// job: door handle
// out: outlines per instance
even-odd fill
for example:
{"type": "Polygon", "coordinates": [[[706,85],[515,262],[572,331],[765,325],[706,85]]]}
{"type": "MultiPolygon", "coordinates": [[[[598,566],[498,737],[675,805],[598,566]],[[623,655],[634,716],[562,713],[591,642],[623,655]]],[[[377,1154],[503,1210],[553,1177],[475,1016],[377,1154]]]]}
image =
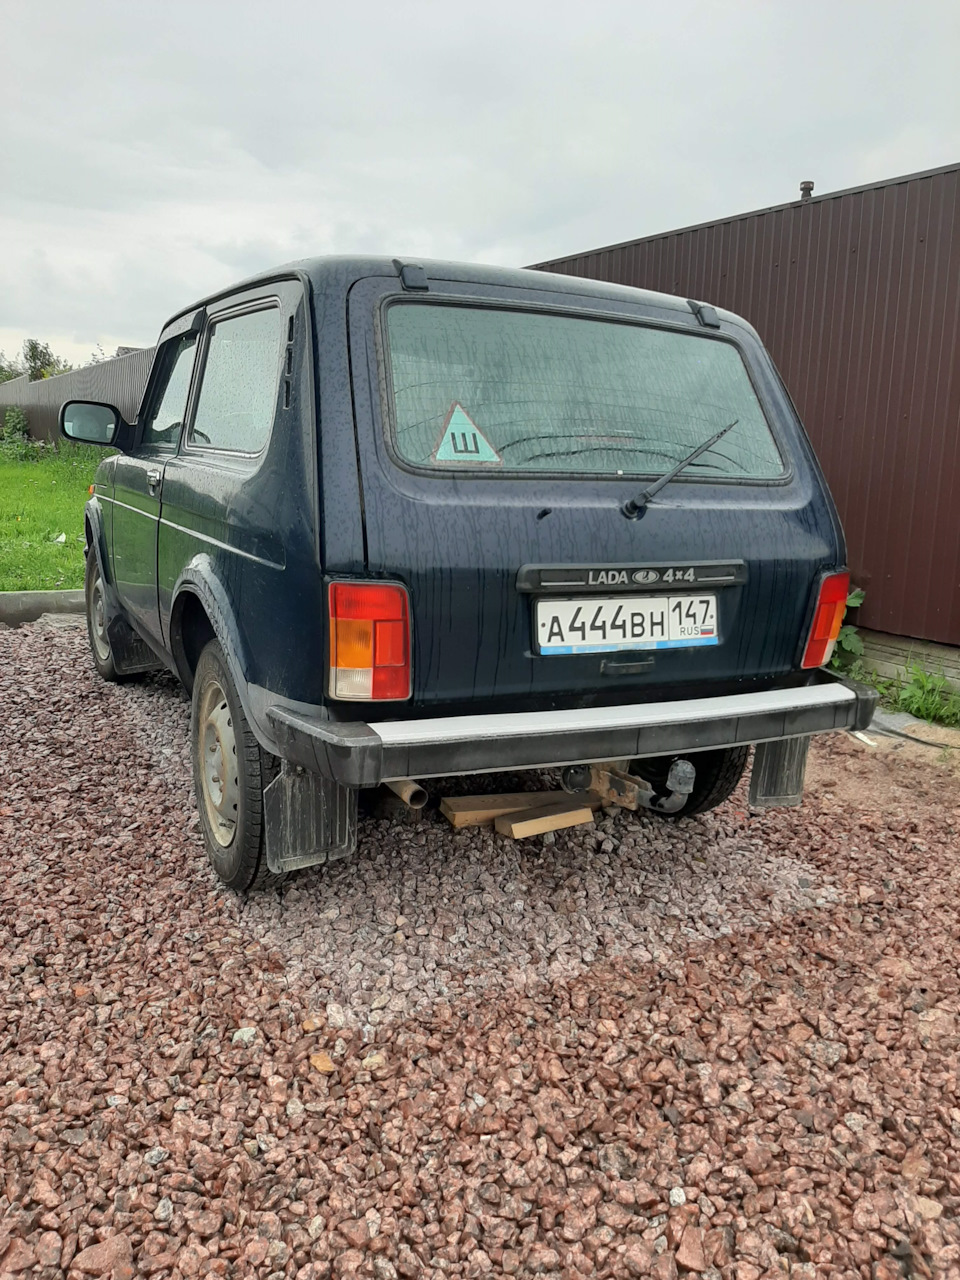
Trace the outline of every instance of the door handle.
{"type": "Polygon", "coordinates": [[[160,484],[162,477],[162,472],[158,469],[152,469],[147,471],[146,476],[148,487],[151,491],[155,490],[160,484]]]}

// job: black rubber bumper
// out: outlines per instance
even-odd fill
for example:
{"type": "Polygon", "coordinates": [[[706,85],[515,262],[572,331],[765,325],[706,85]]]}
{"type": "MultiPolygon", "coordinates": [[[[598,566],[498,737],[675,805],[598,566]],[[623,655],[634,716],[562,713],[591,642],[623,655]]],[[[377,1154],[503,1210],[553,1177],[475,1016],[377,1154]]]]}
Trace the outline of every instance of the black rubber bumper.
{"type": "Polygon", "coordinates": [[[876,690],[820,670],[811,684],[802,687],[695,700],[578,710],[362,723],[333,721],[280,706],[271,706],[266,714],[284,759],[350,787],[372,787],[385,780],[533,768],[678,753],[762,742],[843,729],[863,729],[869,726],[878,697],[876,690]]]}

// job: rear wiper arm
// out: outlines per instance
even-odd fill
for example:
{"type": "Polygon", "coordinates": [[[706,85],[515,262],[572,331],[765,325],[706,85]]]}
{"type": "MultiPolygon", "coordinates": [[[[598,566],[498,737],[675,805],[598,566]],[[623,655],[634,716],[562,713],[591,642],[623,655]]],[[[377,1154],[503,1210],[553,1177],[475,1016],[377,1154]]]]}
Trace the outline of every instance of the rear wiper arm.
{"type": "Polygon", "coordinates": [[[738,423],[739,419],[735,419],[701,444],[669,471],[657,479],[637,498],[626,501],[621,508],[623,515],[630,519],[636,519],[644,512],[651,498],[671,481],[685,468],[714,445],[738,423]]]}

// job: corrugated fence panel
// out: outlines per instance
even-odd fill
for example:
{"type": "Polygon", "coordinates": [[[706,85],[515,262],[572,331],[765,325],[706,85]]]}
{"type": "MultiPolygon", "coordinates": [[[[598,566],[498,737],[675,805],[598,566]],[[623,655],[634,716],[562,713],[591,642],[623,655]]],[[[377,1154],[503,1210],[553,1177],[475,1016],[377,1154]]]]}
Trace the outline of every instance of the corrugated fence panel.
{"type": "Polygon", "coordinates": [[[814,198],[538,265],[541,269],[597,278],[696,298],[742,314],[756,327],[785,377],[820,459],[844,521],[854,579],[868,590],[860,621],[874,629],[960,646],[960,280],[960,164],[938,170],[814,198]]]}
{"type": "Polygon", "coordinates": [[[155,348],[148,348],[110,359],[50,378],[30,382],[24,377],[0,383],[0,418],[7,407],[17,406],[27,414],[30,433],[36,439],[54,440],[57,436],[59,411],[63,403],[71,399],[100,401],[116,406],[128,422],[135,418],[151,367],[155,348]]]}

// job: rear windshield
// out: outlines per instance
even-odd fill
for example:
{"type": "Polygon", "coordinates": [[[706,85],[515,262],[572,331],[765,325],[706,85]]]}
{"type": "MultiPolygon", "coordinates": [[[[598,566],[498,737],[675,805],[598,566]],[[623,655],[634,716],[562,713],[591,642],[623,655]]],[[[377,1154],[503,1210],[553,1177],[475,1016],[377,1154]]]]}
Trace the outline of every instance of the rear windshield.
{"type": "Polygon", "coordinates": [[[662,474],[731,421],[738,424],[691,464],[684,477],[773,479],[783,475],[783,463],[737,347],[729,342],[691,333],[585,318],[474,306],[403,302],[389,306],[386,317],[396,450],[406,463],[429,468],[585,473],[607,476],[662,474]]]}

